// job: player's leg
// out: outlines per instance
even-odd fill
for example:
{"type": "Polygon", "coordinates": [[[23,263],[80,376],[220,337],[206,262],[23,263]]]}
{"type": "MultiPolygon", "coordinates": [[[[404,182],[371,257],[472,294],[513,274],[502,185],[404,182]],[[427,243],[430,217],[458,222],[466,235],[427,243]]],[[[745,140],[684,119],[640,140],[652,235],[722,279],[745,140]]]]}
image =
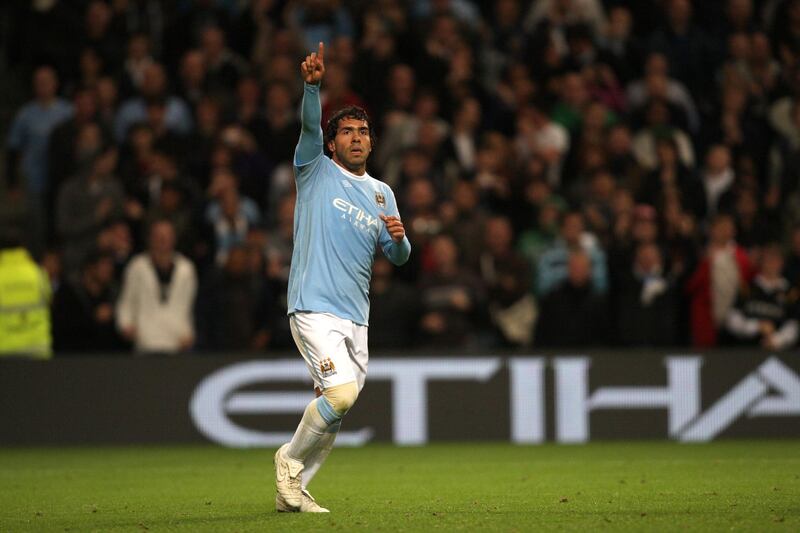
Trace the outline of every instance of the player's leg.
{"type": "MultiPolygon", "coordinates": [[[[348,337],[346,343],[359,391],[363,388],[366,376],[368,360],[367,327],[358,325],[351,322],[351,333],[348,337]]],[[[329,427],[327,434],[320,439],[318,446],[308,457],[304,463],[305,467],[302,473],[302,488],[307,487],[332,450],[339,429],[339,425],[329,427]]]]}
{"type": "MultiPolygon", "coordinates": [[[[320,440],[317,446],[309,455],[304,462],[304,468],[302,474],[302,488],[306,489],[317,472],[333,448],[334,442],[341,426],[341,420],[339,424],[335,424],[327,429],[325,434],[320,440]]],[[[315,388],[317,397],[321,396],[322,392],[319,388],[315,388]]]]}
{"type": "Polygon", "coordinates": [[[331,445],[340,421],[355,401],[358,394],[358,388],[351,366],[346,341],[347,332],[343,330],[340,320],[333,316],[315,313],[294,314],[289,320],[294,339],[312,374],[313,379],[322,389],[322,395],[309,403],[291,441],[280,448],[275,456],[276,476],[276,487],[280,497],[289,507],[299,509],[303,501],[302,480],[301,474],[310,455],[329,439],[331,445]]]}
{"type": "Polygon", "coordinates": [[[285,448],[285,454],[290,458],[304,463],[309,456],[317,447],[320,442],[329,430],[337,431],[341,420],[353,404],[358,394],[358,390],[354,380],[350,382],[325,388],[322,395],[308,404],[300,423],[292,439],[285,448]]]}

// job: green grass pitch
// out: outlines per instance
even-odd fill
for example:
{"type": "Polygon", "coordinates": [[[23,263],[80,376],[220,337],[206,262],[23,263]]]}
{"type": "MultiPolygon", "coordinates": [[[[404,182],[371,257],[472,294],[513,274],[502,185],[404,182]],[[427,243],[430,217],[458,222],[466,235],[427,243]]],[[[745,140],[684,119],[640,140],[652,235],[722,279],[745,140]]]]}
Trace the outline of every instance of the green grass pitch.
{"type": "Polygon", "coordinates": [[[270,450],[231,450],[209,446],[0,449],[0,532],[219,531],[223,532],[300,531],[537,531],[542,530],[731,531],[800,531],[800,441],[741,442],[730,441],[701,445],[650,442],[521,447],[502,444],[439,444],[418,448],[399,448],[375,444],[361,449],[336,449],[310,488],[319,502],[333,511],[327,515],[274,513],[274,493],[270,450]]]}

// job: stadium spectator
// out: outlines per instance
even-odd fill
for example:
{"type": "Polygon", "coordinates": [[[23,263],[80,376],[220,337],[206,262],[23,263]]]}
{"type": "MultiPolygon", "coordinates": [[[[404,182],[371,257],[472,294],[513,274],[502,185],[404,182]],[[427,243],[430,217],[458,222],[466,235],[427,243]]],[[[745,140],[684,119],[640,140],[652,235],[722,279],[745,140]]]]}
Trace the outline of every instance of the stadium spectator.
{"type": "Polygon", "coordinates": [[[48,144],[48,201],[47,205],[49,213],[53,211],[55,206],[55,201],[62,184],[77,173],[80,166],[96,154],[100,144],[106,145],[112,141],[110,130],[105,129],[99,122],[101,137],[94,146],[82,146],[78,149],[76,145],[76,140],[84,126],[97,123],[97,98],[95,92],[91,89],[82,88],[73,93],[73,113],[72,117],[58,124],[51,133],[48,144]]]}
{"type": "Polygon", "coordinates": [[[85,14],[84,22],[85,26],[82,45],[84,49],[96,50],[104,63],[111,65],[120,65],[124,56],[125,42],[125,35],[115,23],[113,11],[109,3],[101,0],[94,0],[89,2],[85,14]]]}
{"type": "Polygon", "coordinates": [[[65,84],[66,94],[73,92],[81,88],[94,88],[101,80],[107,68],[103,58],[95,48],[89,47],[85,47],[80,52],[77,79],[71,81],[67,79],[65,84]]]}
{"type": "Polygon", "coordinates": [[[48,146],[50,135],[57,126],[72,115],[73,111],[70,103],[58,96],[58,77],[55,69],[49,66],[43,66],[36,69],[33,75],[33,99],[16,112],[8,134],[6,160],[6,183],[15,198],[20,198],[24,191],[30,217],[29,228],[29,239],[37,251],[43,244],[45,227],[48,216],[45,210],[47,206],[46,195],[49,189],[48,146]]]}
{"type": "Polygon", "coordinates": [[[365,108],[367,104],[350,87],[350,83],[349,76],[344,66],[336,63],[332,63],[326,66],[326,84],[321,88],[322,110],[322,124],[326,123],[332,113],[339,109],[352,105],[365,108]]]}
{"type": "Polygon", "coordinates": [[[602,346],[607,343],[609,335],[608,311],[605,298],[597,293],[592,286],[592,266],[590,256],[582,250],[576,249],[569,253],[566,266],[567,270],[566,278],[551,292],[545,296],[541,301],[534,339],[535,345],[546,347],[565,347],[602,346]]]}
{"type": "Polygon", "coordinates": [[[471,97],[460,102],[454,112],[452,130],[445,141],[448,158],[454,162],[461,172],[469,174],[474,171],[476,160],[479,133],[481,125],[481,105],[478,99],[471,97]]]}
{"type": "Polygon", "coordinates": [[[242,351],[265,349],[269,337],[268,327],[269,323],[270,299],[264,279],[256,273],[250,272],[247,262],[248,258],[245,246],[241,244],[232,247],[228,252],[222,267],[211,269],[199,290],[197,305],[197,349],[207,351],[237,350],[242,351]]]}
{"type": "Polygon", "coordinates": [[[292,28],[297,30],[303,41],[304,49],[311,50],[316,49],[317,43],[322,42],[331,43],[339,36],[352,37],[354,33],[353,22],[349,10],[337,2],[327,2],[323,0],[305,0],[291,4],[288,14],[289,22],[292,28]]]}
{"type": "MultiPolygon", "coordinates": [[[[123,216],[124,194],[122,182],[114,174],[118,158],[116,148],[110,147],[92,156],[87,168],[64,184],[59,193],[57,205],[57,230],[63,241],[64,255],[64,267],[68,276],[77,273],[88,251],[93,248],[100,230],[108,221],[123,216]]],[[[96,124],[88,127],[97,129],[96,124]]]]}
{"type": "Polygon", "coordinates": [[[230,23],[229,13],[215,2],[204,0],[190,0],[183,8],[174,12],[165,25],[164,38],[164,56],[168,61],[168,66],[172,72],[177,66],[177,62],[189,48],[199,43],[203,31],[206,27],[214,26],[226,31],[230,23]]]}
{"type": "Polygon", "coordinates": [[[126,138],[128,131],[134,124],[146,121],[148,117],[148,101],[164,103],[164,116],[163,121],[166,129],[182,134],[187,134],[192,126],[191,114],[185,102],[178,97],[168,93],[168,82],[167,75],[163,66],[156,62],[145,67],[142,77],[138,95],[125,100],[120,106],[115,119],[114,130],[117,141],[121,142],[126,138]]]}
{"type": "Polygon", "coordinates": [[[572,72],[563,76],[560,81],[559,99],[554,106],[551,112],[551,116],[554,122],[565,128],[571,136],[578,134],[582,124],[582,118],[584,111],[590,100],[590,96],[584,78],[577,72],[572,72]]]}
{"type": "Polygon", "coordinates": [[[111,355],[127,348],[116,329],[114,317],[114,307],[116,295],[114,260],[111,256],[102,252],[93,252],[85,255],[77,279],[69,280],[56,292],[52,308],[54,349],[57,355],[80,355],[88,353],[101,353],[105,355],[111,355]]]}
{"type": "Polygon", "coordinates": [[[261,140],[265,138],[266,123],[262,112],[261,101],[261,89],[257,79],[249,76],[245,76],[238,80],[235,93],[234,114],[231,121],[245,129],[257,140],[261,140]]]}
{"type": "MultiPolygon", "coordinates": [[[[187,190],[192,190],[192,180],[181,175],[179,167],[175,157],[171,154],[158,148],[151,148],[146,145],[152,140],[143,140],[141,148],[144,159],[141,169],[144,173],[134,177],[132,182],[127,184],[128,194],[133,200],[139,203],[142,209],[146,210],[158,205],[161,191],[165,183],[171,182],[180,186],[184,186],[187,190]]],[[[148,128],[144,134],[146,136],[152,131],[148,128]]]]}
{"type": "Polygon", "coordinates": [[[485,303],[484,291],[477,276],[463,267],[458,256],[458,251],[452,237],[445,235],[437,235],[430,243],[432,269],[430,273],[422,275],[420,280],[421,298],[421,318],[420,323],[421,343],[426,346],[435,347],[445,347],[477,345],[477,329],[485,303]]]}
{"type": "Polygon", "coordinates": [[[401,280],[394,279],[392,264],[383,256],[376,258],[373,269],[370,287],[370,326],[371,347],[381,349],[397,349],[414,347],[417,342],[420,312],[420,301],[414,288],[401,280]]]}
{"type": "MultiPolygon", "coordinates": [[[[552,248],[559,235],[559,221],[566,208],[566,204],[563,199],[555,195],[548,195],[537,208],[537,221],[519,237],[517,246],[520,252],[527,260],[530,268],[529,272],[530,286],[536,288],[537,267],[543,253],[552,248]]],[[[529,188],[537,185],[532,184],[529,188]]]]}
{"type": "Polygon", "coordinates": [[[248,230],[260,223],[260,211],[256,203],[251,199],[240,194],[238,187],[238,178],[232,173],[225,170],[217,170],[209,189],[209,194],[212,198],[205,210],[204,217],[205,221],[209,226],[213,237],[215,262],[220,265],[225,264],[228,251],[234,246],[244,243],[248,230]]]}
{"type": "Polygon", "coordinates": [[[482,240],[474,238],[478,235],[483,235],[487,216],[484,209],[479,205],[479,197],[474,183],[466,180],[460,180],[454,186],[452,192],[452,203],[444,204],[440,210],[445,232],[453,236],[461,255],[462,262],[470,267],[477,267],[480,255],[484,248],[482,240]]]}
{"type": "Polygon", "coordinates": [[[192,313],[195,300],[197,281],[194,267],[191,261],[175,251],[175,233],[171,223],[167,221],[158,221],[149,228],[149,250],[135,256],[126,267],[121,292],[116,309],[116,324],[123,336],[134,343],[135,351],[141,354],[154,353],[176,353],[188,350],[192,347],[195,337],[192,313]]]}
{"type": "Polygon", "coordinates": [[[692,344],[697,347],[711,347],[717,345],[718,333],[734,303],[741,286],[750,282],[753,276],[751,262],[742,248],[738,246],[735,240],[735,223],[729,214],[719,214],[712,220],[709,230],[709,237],[706,252],[688,281],[686,289],[691,299],[691,326],[692,344]]]}
{"type": "Polygon", "coordinates": [[[521,159],[530,156],[540,157],[547,165],[547,179],[551,186],[556,187],[561,185],[562,177],[561,172],[570,144],[570,134],[563,126],[551,120],[541,110],[531,106],[522,109],[516,124],[517,134],[515,141],[515,146],[521,159]]]}
{"type": "Polygon", "coordinates": [[[731,165],[731,155],[729,149],[722,145],[716,145],[711,147],[706,155],[705,162],[701,177],[705,192],[707,217],[711,218],[719,212],[731,212],[734,201],[734,186],[736,178],[735,173],[731,165]]]}
{"type": "Polygon", "coordinates": [[[206,63],[203,54],[198,50],[189,50],[182,57],[177,88],[177,95],[181,98],[188,104],[193,107],[197,105],[203,97],[208,95],[209,87],[206,63]]]}
{"type": "Polygon", "coordinates": [[[279,348],[289,348],[294,346],[289,324],[285,318],[287,311],[287,294],[290,265],[293,252],[294,212],[296,199],[295,194],[287,194],[281,198],[277,204],[275,220],[270,231],[267,231],[262,246],[263,252],[266,262],[266,275],[270,290],[274,297],[273,304],[270,345],[279,348]]]}
{"type": "Polygon", "coordinates": [[[44,270],[34,262],[27,250],[22,246],[20,236],[15,227],[4,227],[0,236],[0,356],[21,356],[39,358],[49,358],[52,354],[51,317],[50,313],[51,287],[49,279],[44,270]]]}
{"type": "Polygon", "coordinates": [[[96,248],[100,251],[107,254],[114,260],[115,270],[115,279],[119,280],[122,276],[124,270],[134,253],[134,237],[131,231],[130,226],[124,219],[113,219],[102,228],[97,236],[96,243],[96,248]]]}
{"type": "Polygon", "coordinates": [[[374,111],[379,119],[375,122],[381,126],[387,121],[392,120],[392,112],[409,112],[413,109],[414,99],[417,88],[417,82],[414,69],[406,64],[395,64],[390,69],[387,76],[386,89],[380,93],[371,93],[373,98],[380,94],[386,96],[379,100],[367,102],[374,111]]]}
{"type": "Polygon", "coordinates": [[[215,147],[222,127],[221,106],[214,98],[204,96],[197,103],[195,107],[195,122],[196,126],[190,135],[185,139],[186,145],[191,148],[186,152],[185,169],[188,175],[193,177],[197,186],[203,188],[204,183],[201,177],[208,173],[209,158],[215,147]]]}
{"type": "Polygon", "coordinates": [[[167,123],[167,102],[162,96],[153,96],[145,101],[145,108],[146,116],[145,123],[153,133],[155,146],[161,151],[170,155],[178,162],[182,163],[187,148],[184,135],[178,132],[167,123]]]}
{"type": "Polygon", "coordinates": [[[486,221],[484,237],[484,247],[479,259],[479,273],[486,292],[488,309],[497,339],[497,344],[503,346],[526,346],[531,343],[534,323],[536,316],[536,305],[533,297],[529,290],[529,264],[513,247],[513,230],[508,217],[495,216],[486,221]]]}
{"type": "Polygon", "coordinates": [[[549,26],[553,32],[557,32],[557,37],[563,38],[562,32],[563,28],[579,24],[586,24],[591,28],[595,36],[601,35],[606,25],[606,17],[602,3],[598,0],[542,0],[531,5],[524,21],[526,28],[530,30],[543,26],[549,26]]]}
{"type": "Polygon", "coordinates": [[[640,201],[655,207],[663,205],[666,197],[673,191],[678,194],[684,207],[699,220],[705,218],[708,209],[703,184],[693,172],[680,158],[678,146],[673,138],[665,137],[656,141],[657,166],[643,177],[639,194],[640,201]]]}
{"type": "Polygon", "coordinates": [[[725,319],[725,328],[741,345],[759,344],[767,350],[784,350],[796,344],[800,330],[797,288],[793,289],[788,280],[782,276],[784,264],[784,256],[779,246],[769,245],[763,250],[760,268],[751,285],[740,290],[735,304],[728,313],[725,319]]]}
{"type": "Polygon", "coordinates": [[[96,112],[97,119],[105,131],[113,132],[113,125],[116,114],[116,110],[118,101],[118,85],[114,78],[107,76],[102,76],[97,79],[96,83],[91,86],[95,92],[96,96],[97,114],[96,112]]]}
{"type": "Polygon", "coordinates": [[[200,51],[202,55],[206,71],[205,80],[208,85],[208,90],[212,92],[227,93],[232,92],[247,68],[244,60],[227,47],[225,33],[220,27],[209,26],[202,30],[200,38],[200,51]]]}
{"type": "Polygon", "coordinates": [[[433,185],[429,179],[421,178],[408,183],[405,193],[405,201],[400,200],[403,207],[405,226],[410,240],[414,240],[415,246],[420,252],[412,255],[405,269],[412,268],[414,277],[421,271],[431,269],[431,262],[426,254],[428,245],[432,240],[443,231],[443,222],[438,207],[437,195],[433,185]]]}
{"type": "Polygon", "coordinates": [[[263,178],[270,175],[272,170],[271,164],[259,149],[254,136],[246,129],[237,125],[229,125],[222,130],[219,136],[223,147],[229,151],[229,160],[226,166],[233,170],[239,179],[239,188],[241,193],[255,201],[260,209],[269,204],[270,183],[263,178]]]}
{"type": "Polygon", "coordinates": [[[262,133],[264,137],[256,140],[266,156],[274,165],[290,163],[293,157],[294,143],[299,134],[300,124],[293,108],[292,95],[289,87],[280,83],[274,83],[267,87],[265,94],[266,105],[265,109],[266,129],[262,133]]]}
{"type": "Polygon", "coordinates": [[[606,170],[601,169],[594,172],[589,178],[587,183],[578,185],[583,189],[580,196],[587,228],[591,233],[595,234],[604,247],[608,246],[613,227],[613,203],[616,195],[617,185],[613,175],[606,170]]]}
{"type": "Polygon", "coordinates": [[[615,230],[612,242],[608,248],[608,257],[610,282],[614,289],[620,281],[620,277],[625,276],[634,262],[637,249],[644,244],[658,244],[659,230],[657,210],[646,203],[635,206],[631,214],[631,221],[618,224],[615,230]]]}
{"type": "Polygon", "coordinates": [[[201,237],[196,225],[191,201],[193,196],[192,192],[179,180],[169,180],[162,183],[158,198],[155,204],[149,206],[144,215],[142,221],[144,227],[149,227],[158,220],[167,220],[175,227],[176,241],[176,249],[185,255],[196,256],[196,246],[201,237]]]}
{"type": "Polygon", "coordinates": [[[543,297],[556,288],[563,280],[567,279],[569,270],[569,257],[574,251],[583,250],[589,256],[592,279],[591,289],[603,294],[607,290],[608,284],[606,257],[595,236],[584,231],[584,220],[581,213],[572,211],[565,214],[561,219],[559,237],[550,248],[542,253],[537,266],[537,280],[536,291],[539,296],[543,297]]]}
{"type": "Polygon", "coordinates": [[[749,183],[738,186],[734,191],[732,211],[736,221],[736,233],[739,244],[752,256],[762,247],[770,242],[774,242],[780,239],[780,218],[779,211],[774,208],[769,208],[766,204],[760,205],[756,184],[749,183]]]}
{"type": "Polygon", "coordinates": [[[122,30],[129,35],[142,35],[148,38],[151,53],[155,56],[161,56],[163,45],[163,36],[169,11],[163,3],[158,0],[137,0],[133,1],[125,0],[112,3],[118,28],[122,30]]]}
{"type": "Polygon", "coordinates": [[[661,99],[666,101],[674,108],[680,111],[686,119],[686,124],[689,130],[695,133],[699,130],[699,115],[694,100],[685,85],[679,81],[669,76],[669,63],[666,56],[658,52],[653,52],[646,57],[644,77],[629,84],[626,89],[626,97],[633,113],[654,99],[661,99]]]}
{"type": "Polygon", "coordinates": [[[642,63],[643,45],[635,38],[633,30],[634,17],[629,8],[623,5],[615,5],[609,8],[608,17],[608,23],[599,39],[601,46],[601,57],[613,70],[622,83],[630,82],[636,73],[636,68],[642,63]]]}
{"type": "Polygon", "coordinates": [[[668,277],[660,250],[657,245],[651,242],[646,242],[638,245],[632,267],[623,274],[615,295],[615,308],[612,313],[616,318],[616,327],[617,341],[624,346],[675,346],[678,342],[679,289],[675,280],[668,277]]]}
{"type": "Polygon", "coordinates": [[[636,122],[642,122],[642,127],[636,131],[632,140],[632,150],[638,164],[647,171],[651,171],[657,168],[659,163],[658,141],[665,138],[670,138],[674,141],[681,164],[693,169],[695,165],[695,152],[691,138],[688,133],[675,124],[668,104],[663,99],[656,99],[647,103],[642,110],[642,118],[636,122]]]}
{"type": "Polygon", "coordinates": [[[156,62],[151,54],[151,44],[147,35],[143,34],[135,34],[130,37],[127,46],[127,54],[123,64],[123,69],[121,87],[121,93],[126,97],[132,96],[140,90],[143,81],[146,68],[156,62]]]}
{"type": "Polygon", "coordinates": [[[643,172],[635,158],[632,149],[632,136],[630,128],[627,124],[620,122],[609,127],[606,133],[605,147],[606,167],[615,177],[619,185],[635,190],[640,186],[643,172]]]}
{"type": "Polygon", "coordinates": [[[692,93],[702,100],[709,96],[712,85],[712,76],[707,75],[713,71],[712,67],[718,55],[711,37],[696,24],[693,18],[693,8],[690,0],[667,0],[665,10],[666,15],[663,25],[651,36],[649,45],[652,49],[663,53],[672,69],[675,77],[686,85],[692,93]]]}

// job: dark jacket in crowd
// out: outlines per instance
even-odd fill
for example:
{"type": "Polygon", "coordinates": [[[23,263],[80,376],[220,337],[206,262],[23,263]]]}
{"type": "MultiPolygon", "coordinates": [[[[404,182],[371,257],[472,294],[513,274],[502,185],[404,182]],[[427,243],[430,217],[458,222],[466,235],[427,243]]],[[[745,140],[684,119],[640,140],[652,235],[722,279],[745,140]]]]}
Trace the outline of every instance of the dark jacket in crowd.
{"type": "Polygon", "coordinates": [[[541,303],[534,341],[534,345],[546,347],[568,347],[601,346],[606,344],[608,337],[608,312],[606,298],[593,292],[591,285],[575,286],[566,280],[558,288],[547,295],[541,303]]]}
{"type": "Polygon", "coordinates": [[[630,272],[621,278],[616,300],[616,332],[618,342],[625,346],[672,346],[678,342],[679,293],[675,285],[669,280],[663,278],[647,280],[630,272]]]}
{"type": "Polygon", "coordinates": [[[784,277],[770,283],[761,276],[756,276],[750,286],[740,291],[733,309],[729,313],[725,323],[726,329],[725,341],[744,346],[756,346],[764,340],[758,325],[762,322],[769,322],[773,325],[782,348],[789,347],[796,343],[798,336],[798,323],[800,316],[798,305],[798,289],[792,287],[784,277]]]}
{"type": "Polygon", "coordinates": [[[235,276],[225,272],[215,270],[210,272],[198,298],[196,314],[198,323],[198,349],[216,351],[225,350],[251,350],[257,333],[268,330],[269,320],[269,307],[270,299],[265,285],[247,275],[235,276]]]}
{"type": "Polygon", "coordinates": [[[420,313],[418,294],[412,287],[400,281],[394,281],[383,291],[378,291],[373,287],[370,292],[369,343],[372,349],[391,349],[411,347],[417,341],[417,325],[419,321],[420,313]]]}
{"type": "Polygon", "coordinates": [[[109,313],[105,319],[100,318],[100,308],[106,305],[109,311],[113,311],[115,303],[115,296],[110,288],[93,297],[80,283],[69,282],[62,285],[55,295],[52,310],[53,338],[55,352],[59,355],[97,353],[110,354],[124,350],[128,347],[117,331],[113,315],[109,313]]]}

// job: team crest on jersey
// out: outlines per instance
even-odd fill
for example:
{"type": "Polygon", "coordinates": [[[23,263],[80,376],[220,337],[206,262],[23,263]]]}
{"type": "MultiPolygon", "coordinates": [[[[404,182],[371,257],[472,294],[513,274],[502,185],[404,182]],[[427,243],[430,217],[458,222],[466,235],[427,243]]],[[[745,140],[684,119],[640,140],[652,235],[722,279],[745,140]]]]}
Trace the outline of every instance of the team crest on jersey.
{"type": "Polygon", "coordinates": [[[335,366],[333,362],[330,358],[324,358],[320,363],[320,368],[322,377],[328,377],[337,373],[335,366]]]}
{"type": "Polygon", "coordinates": [[[385,198],[385,197],[382,193],[376,192],[375,197],[377,204],[381,207],[386,207],[385,198]]]}

